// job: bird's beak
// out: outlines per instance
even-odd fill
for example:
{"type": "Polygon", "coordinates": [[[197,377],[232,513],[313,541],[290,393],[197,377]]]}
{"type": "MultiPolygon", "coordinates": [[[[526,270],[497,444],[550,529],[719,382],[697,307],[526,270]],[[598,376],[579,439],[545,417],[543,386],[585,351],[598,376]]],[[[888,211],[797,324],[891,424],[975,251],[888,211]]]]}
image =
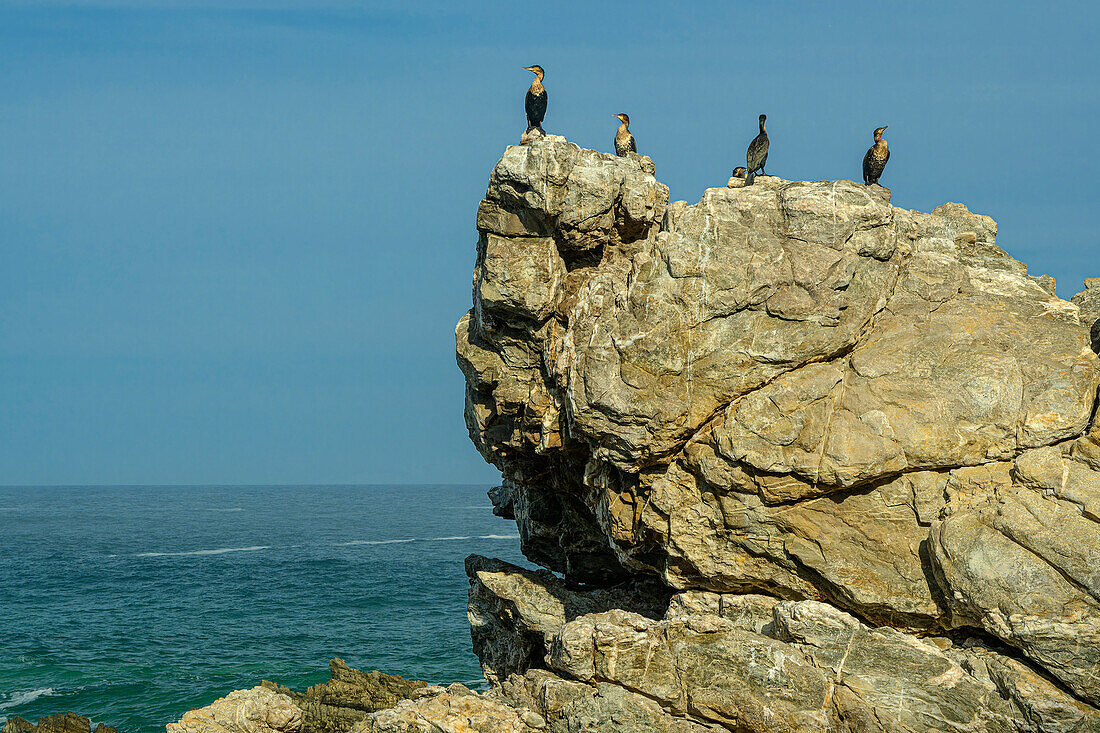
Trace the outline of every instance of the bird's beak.
{"type": "Polygon", "coordinates": [[[881,129],[885,130],[889,127],[887,126],[885,126],[881,129]]]}

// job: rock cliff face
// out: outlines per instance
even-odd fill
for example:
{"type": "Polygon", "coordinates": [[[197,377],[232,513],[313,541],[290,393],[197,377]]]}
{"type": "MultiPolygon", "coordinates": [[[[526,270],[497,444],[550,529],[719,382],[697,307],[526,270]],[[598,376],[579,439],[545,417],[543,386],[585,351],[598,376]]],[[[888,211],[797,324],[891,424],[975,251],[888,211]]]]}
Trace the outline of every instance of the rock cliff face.
{"type": "MultiPolygon", "coordinates": [[[[606,156],[550,135],[504,152],[479,209],[473,307],[456,329],[458,362],[467,380],[466,419],[472,441],[505,479],[491,495],[498,514],[517,520],[525,555],[563,580],[476,558],[468,563],[473,640],[493,689],[461,701],[511,710],[508,730],[598,731],[822,730],[1100,730],[1100,426],[1094,420],[1100,374],[1092,329],[1100,315],[1096,286],[1067,303],[995,244],[996,223],[955,203],[924,213],[893,208],[888,189],[845,182],[791,182],[760,176],[752,187],[709,189],[698,204],[671,203],[648,158],[606,156]]],[[[401,725],[368,720],[371,731],[446,730],[455,695],[442,692],[402,703],[401,725]]]]}

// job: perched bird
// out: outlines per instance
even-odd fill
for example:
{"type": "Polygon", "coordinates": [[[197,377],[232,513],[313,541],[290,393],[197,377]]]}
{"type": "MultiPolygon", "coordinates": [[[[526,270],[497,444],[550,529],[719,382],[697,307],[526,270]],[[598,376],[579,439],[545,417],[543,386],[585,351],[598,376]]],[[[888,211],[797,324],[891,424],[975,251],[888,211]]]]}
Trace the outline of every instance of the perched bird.
{"type": "Polygon", "coordinates": [[[620,157],[624,157],[629,152],[637,152],[635,140],[633,136],[629,131],[630,120],[628,114],[622,114],[612,115],[620,120],[621,124],[616,133],[614,140],[616,154],[620,157]]]}
{"type": "Polygon", "coordinates": [[[540,130],[547,108],[547,93],[542,83],[545,73],[541,66],[534,65],[523,69],[533,72],[535,76],[525,97],[525,108],[528,125],[528,129],[535,128],[540,130]]]}
{"type": "Polygon", "coordinates": [[[750,184],[758,170],[761,175],[765,175],[764,168],[767,159],[769,147],[769,139],[765,127],[766,115],[762,114],[759,117],[759,133],[750,144],[747,150],[746,159],[747,177],[750,184]]]}
{"type": "Polygon", "coordinates": [[[873,131],[874,144],[867,152],[863,160],[863,176],[866,185],[877,184],[890,157],[887,141],[882,138],[882,134],[888,126],[884,126],[873,131]]]}
{"type": "Polygon", "coordinates": [[[745,167],[739,166],[733,169],[732,173],[732,177],[744,179],[747,178],[747,171],[745,167]]]}

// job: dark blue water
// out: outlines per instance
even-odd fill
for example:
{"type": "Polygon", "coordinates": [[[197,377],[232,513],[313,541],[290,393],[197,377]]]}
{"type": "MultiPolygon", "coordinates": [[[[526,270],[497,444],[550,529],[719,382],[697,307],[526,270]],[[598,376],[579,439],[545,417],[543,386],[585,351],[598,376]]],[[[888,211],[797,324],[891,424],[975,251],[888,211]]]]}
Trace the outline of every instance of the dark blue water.
{"type": "Polygon", "coordinates": [[[327,679],[327,659],[339,655],[354,667],[379,670],[430,681],[481,681],[481,672],[470,648],[463,559],[473,552],[522,563],[514,523],[494,517],[483,486],[238,487],[0,488],[0,720],[17,714],[28,719],[71,710],[131,733],[158,733],[189,708],[206,704],[229,691],[272,679],[298,689],[327,679]]]}

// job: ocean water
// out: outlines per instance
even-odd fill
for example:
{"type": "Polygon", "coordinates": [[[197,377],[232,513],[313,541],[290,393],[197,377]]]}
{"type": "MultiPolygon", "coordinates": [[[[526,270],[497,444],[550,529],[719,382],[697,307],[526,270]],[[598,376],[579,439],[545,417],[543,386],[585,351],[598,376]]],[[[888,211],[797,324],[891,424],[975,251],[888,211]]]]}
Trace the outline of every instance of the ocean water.
{"type": "Polygon", "coordinates": [[[492,516],[485,486],[205,487],[146,487],[0,488],[0,721],[16,714],[28,719],[71,710],[131,733],[158,733],[189,708],[204,705],[230,691],[271,679],[298,689],[328,679],[328,659],[339,655],[355,668],[375,669],[432,682],[484,683],[469,639],[463,559],[474,552],[523,564],[514,523],[492,516]]]}

